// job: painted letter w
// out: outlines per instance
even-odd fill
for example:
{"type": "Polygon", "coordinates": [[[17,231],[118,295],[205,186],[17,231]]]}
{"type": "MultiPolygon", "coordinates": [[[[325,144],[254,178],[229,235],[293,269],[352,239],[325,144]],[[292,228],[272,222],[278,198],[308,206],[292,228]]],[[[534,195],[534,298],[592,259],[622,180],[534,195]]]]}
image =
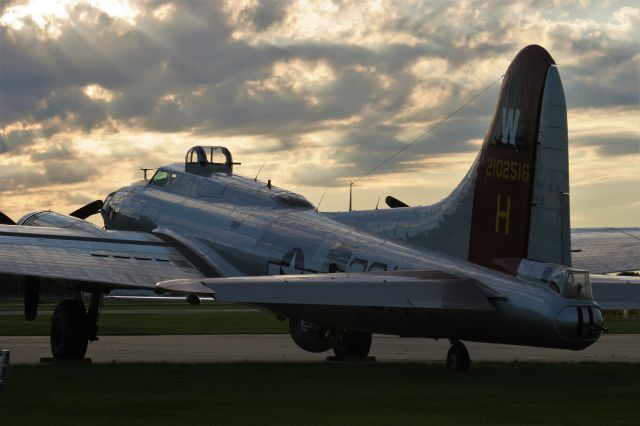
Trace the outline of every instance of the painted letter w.
{"type": "Polygon", "coordinates": [[[520,114],[520,109],[507,108],[503,107],[502,112],[502,127],[501,142],[503,143],[510,144],[515,146],[515,142],[520,114]]]}

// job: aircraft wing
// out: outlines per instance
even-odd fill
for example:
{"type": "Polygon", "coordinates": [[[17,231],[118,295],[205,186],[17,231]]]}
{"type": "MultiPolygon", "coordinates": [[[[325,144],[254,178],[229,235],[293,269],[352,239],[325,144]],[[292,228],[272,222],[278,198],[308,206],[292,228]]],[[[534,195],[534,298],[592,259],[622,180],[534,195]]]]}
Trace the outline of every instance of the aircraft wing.
{"type": "Polygon", "coordinates": [[[572,266],[581,269],[587,270],[593,273],[603,273],[640,270],[640,228],[577,228],[572,230],[571,236],[572,252],[572,266]]]}
{"type": "Polygon", "coordinates": [[[590,275],[594,298],[603,309],[640,309],[640,277],[632,276],[590,275]]]}
{"type": "Polygon", "coordinates": [[[406,273],[349,273],[218,278],[201,280],[176,280],[158,283],[158,289],[179,293],[213,297],[218,301],[252,304],[265,306],[278,305],[278,310],[286,314],[287,306],[300,305],[391,308],[415,309],[419,308],[465,310],[494,310],[491,299],[505,299],[502,295],[472,279],[454,277],[445,273],[430,271],[417,271],[406,273]]]}
{"type": "Polygon", "coordinates": [[[63,281],[66,286],[77,289],[89,291],[106,291],[116,288],[140,288],[155,289],[155,282],[177,278],[192,279],[204,278],[204,274],[197,268],[180,252],[180,248],[148,233],[124,231],[107,231],[96,228],[96,232],[91,233],[68,229],[24,226],[0,225],[0,274],[34,277],[63,281]]]}

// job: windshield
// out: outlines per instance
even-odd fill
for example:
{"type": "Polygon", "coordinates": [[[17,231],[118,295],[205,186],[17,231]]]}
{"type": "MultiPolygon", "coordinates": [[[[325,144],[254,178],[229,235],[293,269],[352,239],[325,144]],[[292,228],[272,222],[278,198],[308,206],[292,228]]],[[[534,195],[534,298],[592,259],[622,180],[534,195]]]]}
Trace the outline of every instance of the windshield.
{"type": "Polygon", "coordinates": [[[156,186],[165,186],[169,177],[169,173],[163,170],[158,170],[154,175],[150,181],[150,184],[156,186]]]}

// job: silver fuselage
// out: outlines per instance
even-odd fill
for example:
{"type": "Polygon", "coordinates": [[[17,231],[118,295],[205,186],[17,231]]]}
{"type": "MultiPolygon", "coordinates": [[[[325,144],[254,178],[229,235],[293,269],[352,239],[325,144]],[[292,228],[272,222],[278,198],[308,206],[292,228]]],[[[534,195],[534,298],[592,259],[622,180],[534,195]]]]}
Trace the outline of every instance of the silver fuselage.
{"type": "MultiPolygon", "coordinates": [[[[149,182],[139,182],[110,194],[105,203],[103,215],[107,229],[146,231],[169,237],[186,246],[221,276],[231,276],[376,271],[421,270],[443,271],[456,276],[474,279],[503,297],[490,299],[495,309],[483,311],[442,309],[421,309],[410,312],[399,309],[378,309],[374,307],[356,310],[329,306],[320,307],[300,306],[295,316],[331,326],[336,325],[355,330],[406,336],[416,336],[576,349],[583,349],[598,340],[600,328],[583,326],[588,316],[594,324],[603,325],[600,310],[592,299],[567,299],[543,284],[488,269],[452,255],[367,233],[318,212],[299,195],[230,173],[214,173],[204,176],[187,173],[183,164],[171,164],[160,169],[172,175],[172,185],[157,186],[149,182]]],[[[261,306],[277,313],[279,306],[261,306]]]]}

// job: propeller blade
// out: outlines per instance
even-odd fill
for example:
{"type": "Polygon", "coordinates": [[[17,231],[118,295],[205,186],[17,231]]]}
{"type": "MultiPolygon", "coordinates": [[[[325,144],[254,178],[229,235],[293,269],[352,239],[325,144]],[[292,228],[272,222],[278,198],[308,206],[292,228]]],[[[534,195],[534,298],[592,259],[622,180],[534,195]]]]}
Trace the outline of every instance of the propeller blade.
{"type": "Polygon", "coordinates": [[[69,215],[78,218],[83,219],[83,220],[95,214],[99,213],[103,206],[103,200],[96,200],[74,211],[69,215]]]}
{"type": "Polygon", "coordinates": [[[385,201],[389,208],[394,208],[408,207],[410,206],[401,201],[391,196],[386,196],[385,201]]]}
{"type": "Polygon", "coordinates": [[[0,212],[0,224],[9,225],[16,225],[16,223],[10,218],[6,215],[4,213],[0,212]]]}

